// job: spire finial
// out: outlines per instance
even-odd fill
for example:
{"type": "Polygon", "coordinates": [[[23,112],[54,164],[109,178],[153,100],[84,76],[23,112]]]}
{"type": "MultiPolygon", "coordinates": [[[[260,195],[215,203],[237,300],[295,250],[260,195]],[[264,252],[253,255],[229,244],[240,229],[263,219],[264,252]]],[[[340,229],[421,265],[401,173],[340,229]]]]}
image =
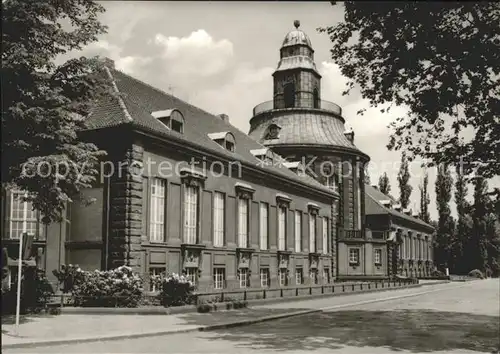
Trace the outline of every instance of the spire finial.
{"type": "Polygon", "coordinates": [[[300,21],[299,20],[295,20],[294,23],[295,28],[297,28],[297,30],[300,26],[300,21]]]}

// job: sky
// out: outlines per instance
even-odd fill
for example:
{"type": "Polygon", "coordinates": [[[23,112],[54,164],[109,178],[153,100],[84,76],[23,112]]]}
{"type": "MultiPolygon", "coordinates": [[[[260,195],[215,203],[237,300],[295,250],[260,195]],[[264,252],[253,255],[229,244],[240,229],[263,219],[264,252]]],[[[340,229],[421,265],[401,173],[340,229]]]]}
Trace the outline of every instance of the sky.
{"type": "MultiPolygon", "coordinates": [[[[116,68],[214,114],[226,113],[233,125],[247,134],[253,107],[264,101],[271,100],[273,89],[272,74],[278,63],[280,46],[287,32],[293,29],[293,20],[300,20],[300,28],[309,35],[315,52],[316,65],[322,75],[321,94],[323,100],[331,101],[341,106],[346,123],[354,129],[356,146],[371,157],[369,172],[372,184],[377,183],[379,175],[387,171],[392,187],[391,194],[398,198],[397,174],[399,169],[400,152],[388,151],[386,147],[390,132],[387,124],[406,113],[405,107],[392,107],[389,113],[380,113],[382,107],[370,108],[368,101],[363,99],[359,91],[354,90],[347,96],[342,96],[347,80],[342,76],[338,67],[330,58],[331,43],[327,34],[318,32],[316,28],[331,25],[343,20],[343,8],[323,2],[163,2],[106,1],[101,3],[107,10],[101,17],[101,22],[108,26],[108,32],[83,50],[83,55],[96,55],[107,56],[115,61],[116,68]],[[362,108],[368,109],[362,117],[355,113],[362,108]]],[[[418,188],[423,175],[420,161],[410,164],[412,192],[410,207],[418,211],[420,194],[418,188]]],[[[433,168],[429,172],[430,211],[432,219],[437,217],[434,187],[436,173],[433,168]]],[[[499,178],[492,184],[500,186],[499,178]]],[[[454,214],[455,208],[452,200],[451,205],[454,214]]]]}

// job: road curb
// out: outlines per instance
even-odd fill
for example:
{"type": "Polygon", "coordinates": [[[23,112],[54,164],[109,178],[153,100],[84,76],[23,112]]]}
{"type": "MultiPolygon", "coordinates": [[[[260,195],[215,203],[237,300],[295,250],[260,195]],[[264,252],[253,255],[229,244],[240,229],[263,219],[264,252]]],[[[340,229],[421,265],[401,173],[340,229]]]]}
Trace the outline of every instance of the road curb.
{"type": "Polygon", "coordinates": [[[290,317],[298,316],[323,311],[320,309],[308,309],[281,314],[273,315],[251,319],[223,323],[205,326],[185,326],[189,328],[170,329],[172,330],[153,331],[142,333],[116,334],[75,338],[58,339],[40,340],[20,343],[2,344],[2,349],[30,348],[35,347],[70,344],[75,344],[91,342],[116,340],[123,339],[129,339],[151,337],[155,336],[176,334],[199,331],[207,331],[220,329],[237,327],[252,324],[290,317]]]}
{"type": "MultiPolygon", "coordinates": [[[[345,304],[335,305],[337,306],[312,309],[302,310],[250,319],[228,322],[205,326],[188,325],[184,328],[146,332],[142,333],[125,333],[96,336],[92,336],[77,338],[53,339],[28,341],[20,343],[2,344],[2,349],[30,348],[35,347],[92,342],[151,337],[155,336],[176,334],[199,331],[202,332],[220,329],[231,328],[285,318],[320,312],[330,309],[348,307],[363,304],[388,301],[400,298],[415,296],[431,292],[438,291],[439,290],[428,291],[421,293],[404,295],[345,304]]],[[[396,288],[374,289],[370,291],[357,292],[359,294],[364,293],[379,292],[392,290],[414,288],[423,286],[425,284],[414,284],[416,285],[406,287],[396,288]]],[[[428,285],[436,285],[450,282],[447,281],[442,283],[434,283],[428,285]]],[[[355,292],[344,294],[355,294],[355,292]]]]}

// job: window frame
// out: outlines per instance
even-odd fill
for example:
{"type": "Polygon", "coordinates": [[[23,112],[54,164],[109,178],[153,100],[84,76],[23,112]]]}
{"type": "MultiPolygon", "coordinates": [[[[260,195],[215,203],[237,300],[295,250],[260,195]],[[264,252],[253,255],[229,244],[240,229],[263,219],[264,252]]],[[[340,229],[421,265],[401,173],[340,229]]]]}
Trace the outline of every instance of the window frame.
{"type": "Polygon", "coordinates": [[[147,231],[148,237],[148,241],[151,243],[164,243],[166,238],[166,234],[167,206],[167,188],[168,184],[167,180],[162,178],[156,177],[151,177],[149,183],[149,192],[148,199],[149,203],[148,220],[148,227],[147,231]],[[153,239],[154,226],[159,226],[160,228],[156,231],[160,230],[160,237],[153,239]],[[163,193],[158,193],[158,195],[153,195],[153,188],[158,187],[163,188],[163,193]],[[162,212],[155,216],[155,208],[162,205],[162,212]],[[163,217],[161,222],[157,221],[152,221],[157,215],[160,220],[163,212],[163,217]],[[159,186],[154,183],[156,182],[161,182],[159,186]],[[153,204],[156,202],[161,202],[158,204],[153,204]]]}
{"type": "Polygon", "coordinates": [[[224,247],[225,243],[226,235],[226,196],[224,192],[214,191],[213,196],[213,215],[212,219],[213,225],[213,247],[224,247]],[[222,205],[217,205],[218,201],[222,203],[222,205]],[[220,199],[217,198],[220,196],[220,199]]]}
{"type": "Polygon", "coordinates": [[[245,198],[237,197],[237,213],[238,217],[237,222],[237,244],[239,248],[248,248],[249,241],[250,211],[250,200],[245,198]],[[245,206],[246,211],[243,215],[241,206],[245,206]],[[242,226],[244,225],[244,231],[242,226]]]}
{"type": "Polygon", "coordinates": [[[296,267],[295,272],[295,281],[296,285],[303,285],[304,283],[304,272],[302,267],[296,267]],[[300,279],[299,279],[298,275],[299,276],[300,274],[300,279]]]}
{"type": "Polygon", "coordinates": [[[225,267],[214,267],[213,270],[213,286],[215,290],[221,290],[225,288],[225,267]]]}
{"type": "Polygon", "coordinates": [[[358,247],[349,247],[349,265],[356,265],[356,266],[360,265],[361,249],[358,247]],[[352,260],[351,253],[353,250],[356,254],[356,260],[352,260]]]}
{"type": "Polygon", "coordinates": [[[294,214],[295,222],[295,242],[294,249],[295,247],[295,252],[298,253],[302,252],[302,212],[299,210],[295,210],[294,214]]]}
{"type": "Polygon", "coordinates": [[[261,202],[259,205],[259,246],[261,250],[269,250],[269,204],[265,202],[261,202]],[[265,218],[263,216],[263,210],[265,210],[265,218]],[[264,224],[264,219],[266,220],[264,224]]]}
{"type": "MultiPolygon", "coordinates": [[[[41,222],[41,214],[39,211],[30,209],[29,207],[31,203],[26,201],[22,201],[22,198],[27,197],[28,193],[18,189],[8,190],[9,197],[8,224],[8,232],[7,239],[14,240],[19,240],[23,233],[32,234],[35,240],[43,240],[45,235],[43,233],[43,225],[41,222]],[[19,199],[18,203],[22,208],[22,217],[14,217],[14,204],[15,195],[19,195],[19,199]],[[13,223],[20,223],[21,229],[16,228],[17,232],[21,231],[18,237],[12,237],[13,233],[13,223]],[[27,228],[28,224],[34,224],[35,229],[34,234],[29,232],[33,230],[27,228]],[[35,217],[27,217],[33,215],[35,217]]],[[[21,209],[17,209],[18,214],[21,210],[21,209]]]]}
{"type": "Polygon", "coordinates": [[[261,288],[269,288],[270,286],[270,271],[269,267],[261,267],[259,270],[259,277],[261,288]],[[263,281],[264,279],[263,275],[265,275],[265,285],[263,281]]]}
{"type": "Polygon", "coordinates": [[[383,255],[382,248],[374,248],[374,264],[377,266],[381,266],[382,264],[382,259],[383,255]],[[377,254],[379,259],[377,262],[377,254]]]}
{"type": "Polygon", "coordinates": [[[186,244],[197,244],[199,241],[199,234],[200,212],[200,198],[201,190],[200,186],[196,185],[189,184],[185,184],[184,187],[183,214],[183,242],[186,244]],[[195,196],[195,203],[190,203],[194,205],[194,212],[196,213],[194,219],[194,225],[188,225],[188,221],[192,220],[192,216],[187,208],[189,204],[188,199],[189,196],[195,196]],[[194,230],[194,235],[190,234],[188,230],[194,230]],[[195,192],[188,196],[190,190],[195,192]]]}

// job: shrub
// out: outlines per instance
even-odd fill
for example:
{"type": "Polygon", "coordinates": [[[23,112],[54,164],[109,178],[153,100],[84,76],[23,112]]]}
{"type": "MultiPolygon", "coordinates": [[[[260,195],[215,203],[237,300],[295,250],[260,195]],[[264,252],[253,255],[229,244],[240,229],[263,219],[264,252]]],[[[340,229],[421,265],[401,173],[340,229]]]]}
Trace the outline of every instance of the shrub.
{"type": "Polygon", "coordinates": [[[210,312],[211,308],[211,306],[205,303],[197,306],[197,311],[200,313],[206,313],[210,312]]]}
{"type": "Polygon", "coordinates": [[[61,268],[61,271],[53,271],[62,286],[62,290],[66,292],[71,292],[71,301],[75,306],[88,307],[137,307],[142,298],[143,288],[142,278],[137,274],[132,272],[131,267],[123,266],[107,271],[84,271],[76,265],[70,265],[61,268]]]}
{"type": "Polygon", "coordinates": [[[227,310],[231,310],[232,309],[234,304],[232,302],[228,302],[227,304],[226,302],[226,308],[227,310]]]}
{"type": "Polygon", "coordinates": [[[476,269],[473,270],[468,273],[469,278],[470,277],[473,277],[481,279],[484,279],[484,275],[483,274],[480,270],[476,269]]]}
{"type": "Polygon", "coordinates": [[[180,306],[193,303],[193,298],[194,286],[187,278],[182,275],[180,276],[174,273],[170,276],[165,277],[162,281],[160,288],[160,304],[166,307],[171,306],[180,306]]]}
{"type": "Polygon", "coordinates": [[[443,277],[447,276],[443,272],[436,269],[431,272],[431,276],[436,277],[443,277]]]}
{"type": "MultiPolygon", "coordinates": [[[[44,309],[54,294],[54,291],[43,270],[32,267],[22,269],[23,275],[21,286],[21,295],[20,312],[24,314],[29,313],[36,313],[44,309]]],[[[17,285],[11,287],[11,289],[2,294],[2,314],[11,314],[16,312],[17,285]]]]}

